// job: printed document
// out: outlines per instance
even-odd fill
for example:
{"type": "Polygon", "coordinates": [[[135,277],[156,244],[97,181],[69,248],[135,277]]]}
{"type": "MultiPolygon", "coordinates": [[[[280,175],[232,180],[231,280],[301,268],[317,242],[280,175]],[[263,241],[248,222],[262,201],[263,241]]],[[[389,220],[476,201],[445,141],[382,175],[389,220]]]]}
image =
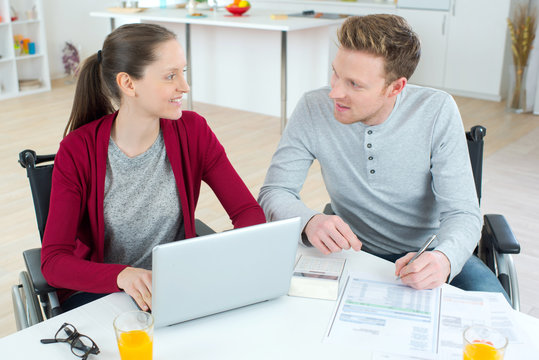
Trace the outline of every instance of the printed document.
{"type": "Polygon", "coordinates": [[[364,273],[350,273],[329,324],[323,342],[351,345],[373,353],[373,360],[462,360],[462,333],[467,326],[481,324],[493,327],[504,333],[509,341],[505,356],[506,360],[519,359],[539,359],[539,352],[530,336],[516,325],[515,313],[501,293],[465,291],[447,285],[431,290],[416,290],[404,285],[399,281],[364,273]]]}
{"type": "Polygon", "coordinates": [[[441,310],[439,360],[462,360],[462,334],[466,327],[479,324],[493,327],[501,332],[508,338],[509,344],[505,355],[505,359],[539,359],[537,349],[533,346],[533,342],[528,335],[516,326],[514,316],[514,311],[501,293],[497,293],[466,291],[451,287],[444,287],[441,310]]]}
{"type": "Polygon", "coordinates": [[[324,342],[353,344],[380,354],[378,358],[390,358],[388,354],[398,354],[403,358],[407,356],[416,359],[435,359],[438,351],[438,341],[441,295],[441,288],[429,290],[416,290],[405,285],[400,280],[388,281],[386,276],[383,280],[375,275],[363,273],[350,273],[325,336],[324,342]]]}

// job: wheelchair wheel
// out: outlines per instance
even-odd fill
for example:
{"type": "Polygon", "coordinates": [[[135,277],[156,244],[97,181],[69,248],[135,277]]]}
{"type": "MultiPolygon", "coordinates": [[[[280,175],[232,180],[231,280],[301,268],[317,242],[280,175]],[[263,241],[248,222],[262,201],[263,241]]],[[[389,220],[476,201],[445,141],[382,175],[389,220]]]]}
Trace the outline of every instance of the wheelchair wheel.
{"type": "Polygon", "coordinates": [[[12,296],[17,330],[23,329],[43,321],[43,317],[38,299],[29,276],[26,271],[22,271],[19,275],[20,285],[14,285],[12,288],[12,296]]]}

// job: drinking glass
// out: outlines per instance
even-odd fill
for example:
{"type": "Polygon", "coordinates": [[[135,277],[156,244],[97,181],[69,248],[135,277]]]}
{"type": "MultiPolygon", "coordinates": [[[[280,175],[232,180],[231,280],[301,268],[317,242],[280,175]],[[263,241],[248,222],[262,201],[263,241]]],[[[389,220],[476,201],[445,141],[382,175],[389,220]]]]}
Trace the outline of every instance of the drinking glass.
{"type": "Polygon", "coordinates": [[[495,329],[486,326],[478,325],[473,325],[466,329],[463,334],[464,341],[463,356],[463,360],[503,360],[508,341],[504,335],[495,329]]]}
{"type": "Polygon", "coordinates": [[[131,311],[120,314],[116,317],[113,322],[120,355],[122,360],[151,360],[153,353],[153,338],[154,320],[152,314],[142,311],[131,311]]]}

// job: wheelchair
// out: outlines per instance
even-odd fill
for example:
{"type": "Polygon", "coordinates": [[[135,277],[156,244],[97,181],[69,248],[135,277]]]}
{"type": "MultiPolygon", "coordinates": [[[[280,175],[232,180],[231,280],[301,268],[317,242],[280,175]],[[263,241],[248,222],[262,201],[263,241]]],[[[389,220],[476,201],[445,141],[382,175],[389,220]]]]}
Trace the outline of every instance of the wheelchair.
{"type": "MultiPolygon", "coordinates": [[[[496,276],[509,296],[513,309],[520,311],[520,300],[517,274],[512,257],[512,255],[520,253],[520,246],[504,216],[497,214],[485,214],[481,237],[475,252],[479,259],[485,263],[496,276]]],[[[484,138],[486,135],[486,128],[482,126],[473,126],[470,131],[466,132],[466,137],[479,204],[481,199],[482,170],[483,160],[484,138]]],[[[323,213],[329,215],[335,215],[330,204],[326,204],[323,213]]]]}
{"type": "MultiPolygon", "coordinates": [[[[19,273],[19,284],[13,285],[11,289],[12,299],[17,330],[23,329],[62,313],[61,305],[56,294],[56,289],[47,283],[41,272],[41,247],[23,251],[26,270],[19,273]]],[[[26,169],[32,195],[39,233],[42,241],[48,214],[51,190],[53,165],[55,154],[47,155],[38,155],[32,150],[25,150],[20,152],[18,161],[20,165],[26,169]]],[[[196,234],[200,236],[211,234],[216,232],[196,218],[195,223],[196,234]]]]}

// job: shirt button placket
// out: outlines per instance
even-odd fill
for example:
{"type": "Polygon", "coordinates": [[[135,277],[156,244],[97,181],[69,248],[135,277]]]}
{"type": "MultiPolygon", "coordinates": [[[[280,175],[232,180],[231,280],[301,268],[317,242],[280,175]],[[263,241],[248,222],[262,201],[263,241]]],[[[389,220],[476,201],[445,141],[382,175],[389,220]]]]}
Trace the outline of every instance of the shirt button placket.
{"type": "MultiPolygon", "coordinates": [[[[368,167],[370,167],[369,173],[372,175],[376,173],[375,169],[372,168],[373,164],[371,162],[374,158],[371,151],[368,151],[369,157],[368,155],[369,164],[368,162],[368,167]]],[[[372,143],[370,138],[369,136],[367,142],[366,146],[368,149],[372,149],[372,143]]],[[[373,131],[369,129],[369,130],[366,131],[367,135],[372,135],[373,133],[373,131]]]]}

